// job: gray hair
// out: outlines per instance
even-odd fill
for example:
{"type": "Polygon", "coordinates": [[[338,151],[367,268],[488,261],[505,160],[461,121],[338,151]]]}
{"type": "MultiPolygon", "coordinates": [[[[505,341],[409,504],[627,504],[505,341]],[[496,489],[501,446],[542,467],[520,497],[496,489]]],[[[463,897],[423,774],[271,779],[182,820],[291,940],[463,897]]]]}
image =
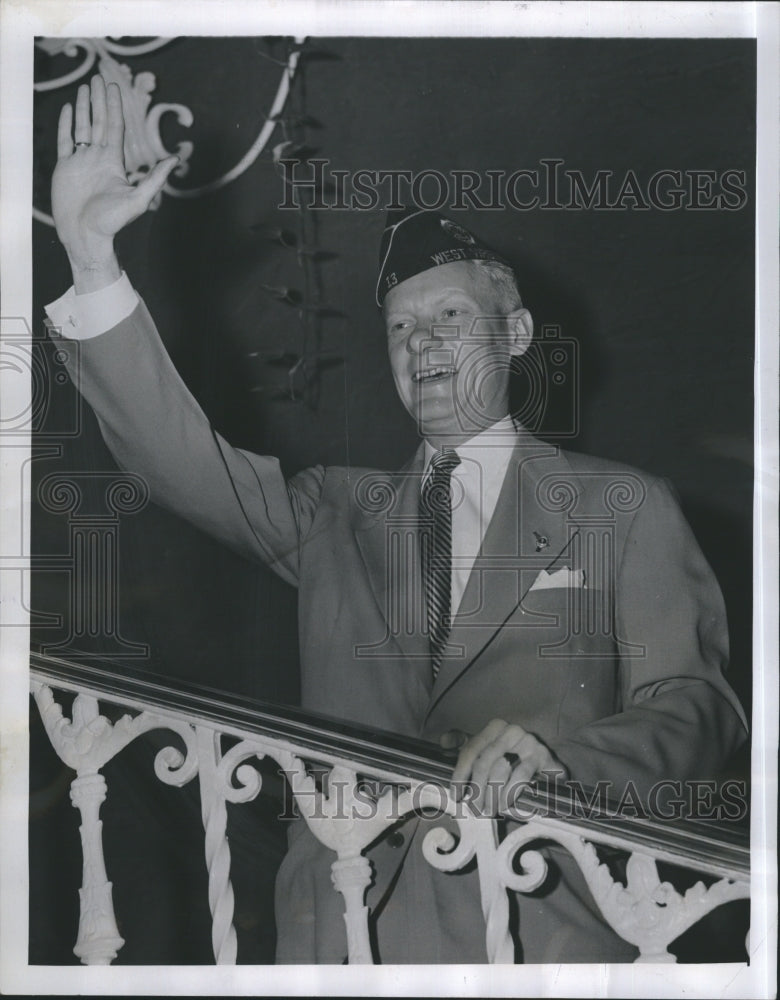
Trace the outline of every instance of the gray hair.
{"type": "Polygon", "coordinates": [[[501,314],[506,315],[522,307],[522,301],[514,271],[506,265],[491,261],[469,261],[468,263],[477,284],[493,297],[494,305],[501,314]]]}

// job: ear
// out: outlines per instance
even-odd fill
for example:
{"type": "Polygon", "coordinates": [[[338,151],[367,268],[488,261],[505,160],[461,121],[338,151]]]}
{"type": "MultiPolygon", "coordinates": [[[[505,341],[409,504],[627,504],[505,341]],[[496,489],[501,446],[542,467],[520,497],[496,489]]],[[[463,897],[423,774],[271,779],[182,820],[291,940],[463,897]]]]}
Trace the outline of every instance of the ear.
{"type": "Polygon", "coordinates": [[[531,343],[533,335],[533,320],[529,311],[523,307],[511,312],[506,318],[507,326],[510,342],[510,353],[514,356],[518,357],[525,353],[531,343]]]}

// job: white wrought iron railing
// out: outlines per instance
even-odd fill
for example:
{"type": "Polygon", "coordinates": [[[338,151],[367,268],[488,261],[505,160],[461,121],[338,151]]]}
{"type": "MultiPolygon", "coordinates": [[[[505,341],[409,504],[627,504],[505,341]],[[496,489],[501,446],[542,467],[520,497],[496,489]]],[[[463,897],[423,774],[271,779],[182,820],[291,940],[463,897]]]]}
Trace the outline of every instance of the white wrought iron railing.
{"type": "Polygon", "coordinates": [[[675,962],[668,945],[717,906],[750,895],[749,849],[745,834],[703,821],[662,821],[618,815],[608,809],[578,810],[558,791],[526,788],[515,802],[525,818],[500,837],[498,823],[458,807],[449,790],[453,757],[433,744],[366,730],[299,710],[266,705],[193,686],[166,687],[148,675],[112,670],[35,653],[31,657],[32,691],[54,751],[77,773],[71,785],[71,800],[80,813],[83,868],[78,935],[74,951],[84,964],[110,965],[124,943],[118,932],[102,848],[100,808],[107,791],[101,768],[140,734],[159,728],[179,735],[184,752],[172,745],[158,752],[154,769],[158,779],[177,787],[199,778],[214,956],[217,964],[233,964],[237,958],[227,825],[227,803],[248,802],[260,792],[261,776],[251,762],[271,757],[284,772],[298,808],[314,835],[333,851],[332,882],[343,897],[350,963],[372,963],[365,896],[372,870],[363,852],[382,832],[409,812],[433,808],[456,819],[458,842],[439,826],[427,833],[423,848],[428,863],[444,871],[456,871],[477,857],[488,959],[496,964],[514,961],[514,946],[509,927],[509,891],[530,892],[542,885],[548,870],[542,854],[527,845],[543,840],[563,846],[576,861],[607,924],[639,950],[638,962],[675,962]],[[683,893],[658,876],[659,860],[708,876],[683,893]],[[601,847],[617,848],[628,856],[624,885],[597,856],[601,847]],[[366,811],[362,785],[375,780],[391,808],[366,811]],[[100,713],[99,702],[125,707],[129,712],[114,722],[100,713]],[[75,693],[68,719],[57,699],[60,692],[75,693]],[[311,765],[329,772],[326,783],[315,781],[311,765]]]}

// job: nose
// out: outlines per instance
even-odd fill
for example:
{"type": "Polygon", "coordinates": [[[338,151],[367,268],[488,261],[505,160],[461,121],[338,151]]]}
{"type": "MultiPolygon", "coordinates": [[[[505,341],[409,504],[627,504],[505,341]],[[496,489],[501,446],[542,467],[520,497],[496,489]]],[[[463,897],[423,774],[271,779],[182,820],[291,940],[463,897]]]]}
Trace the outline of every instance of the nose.
{"type": "Polygon", "coordinates": [[[426,323],[422,322],[415,325],[407,340],[406,347],[408,352],[412,354],[418,354],[425,350],[440,347],[443,343],[440,330],[439,331],[434,323],[426,323]]]}

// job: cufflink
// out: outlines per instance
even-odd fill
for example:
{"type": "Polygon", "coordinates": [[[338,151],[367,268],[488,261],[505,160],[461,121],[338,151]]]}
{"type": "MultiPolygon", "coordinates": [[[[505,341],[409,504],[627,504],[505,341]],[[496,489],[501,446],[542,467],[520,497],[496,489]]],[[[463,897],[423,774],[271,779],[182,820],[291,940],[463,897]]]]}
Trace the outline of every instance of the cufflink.
{"type": "Polygon", "coordinates": [[[545,536],[538,533],[537,531],[532,531],[536,541],[536,552],[539,552],[549,546],[549,539],[545,536]]]}

